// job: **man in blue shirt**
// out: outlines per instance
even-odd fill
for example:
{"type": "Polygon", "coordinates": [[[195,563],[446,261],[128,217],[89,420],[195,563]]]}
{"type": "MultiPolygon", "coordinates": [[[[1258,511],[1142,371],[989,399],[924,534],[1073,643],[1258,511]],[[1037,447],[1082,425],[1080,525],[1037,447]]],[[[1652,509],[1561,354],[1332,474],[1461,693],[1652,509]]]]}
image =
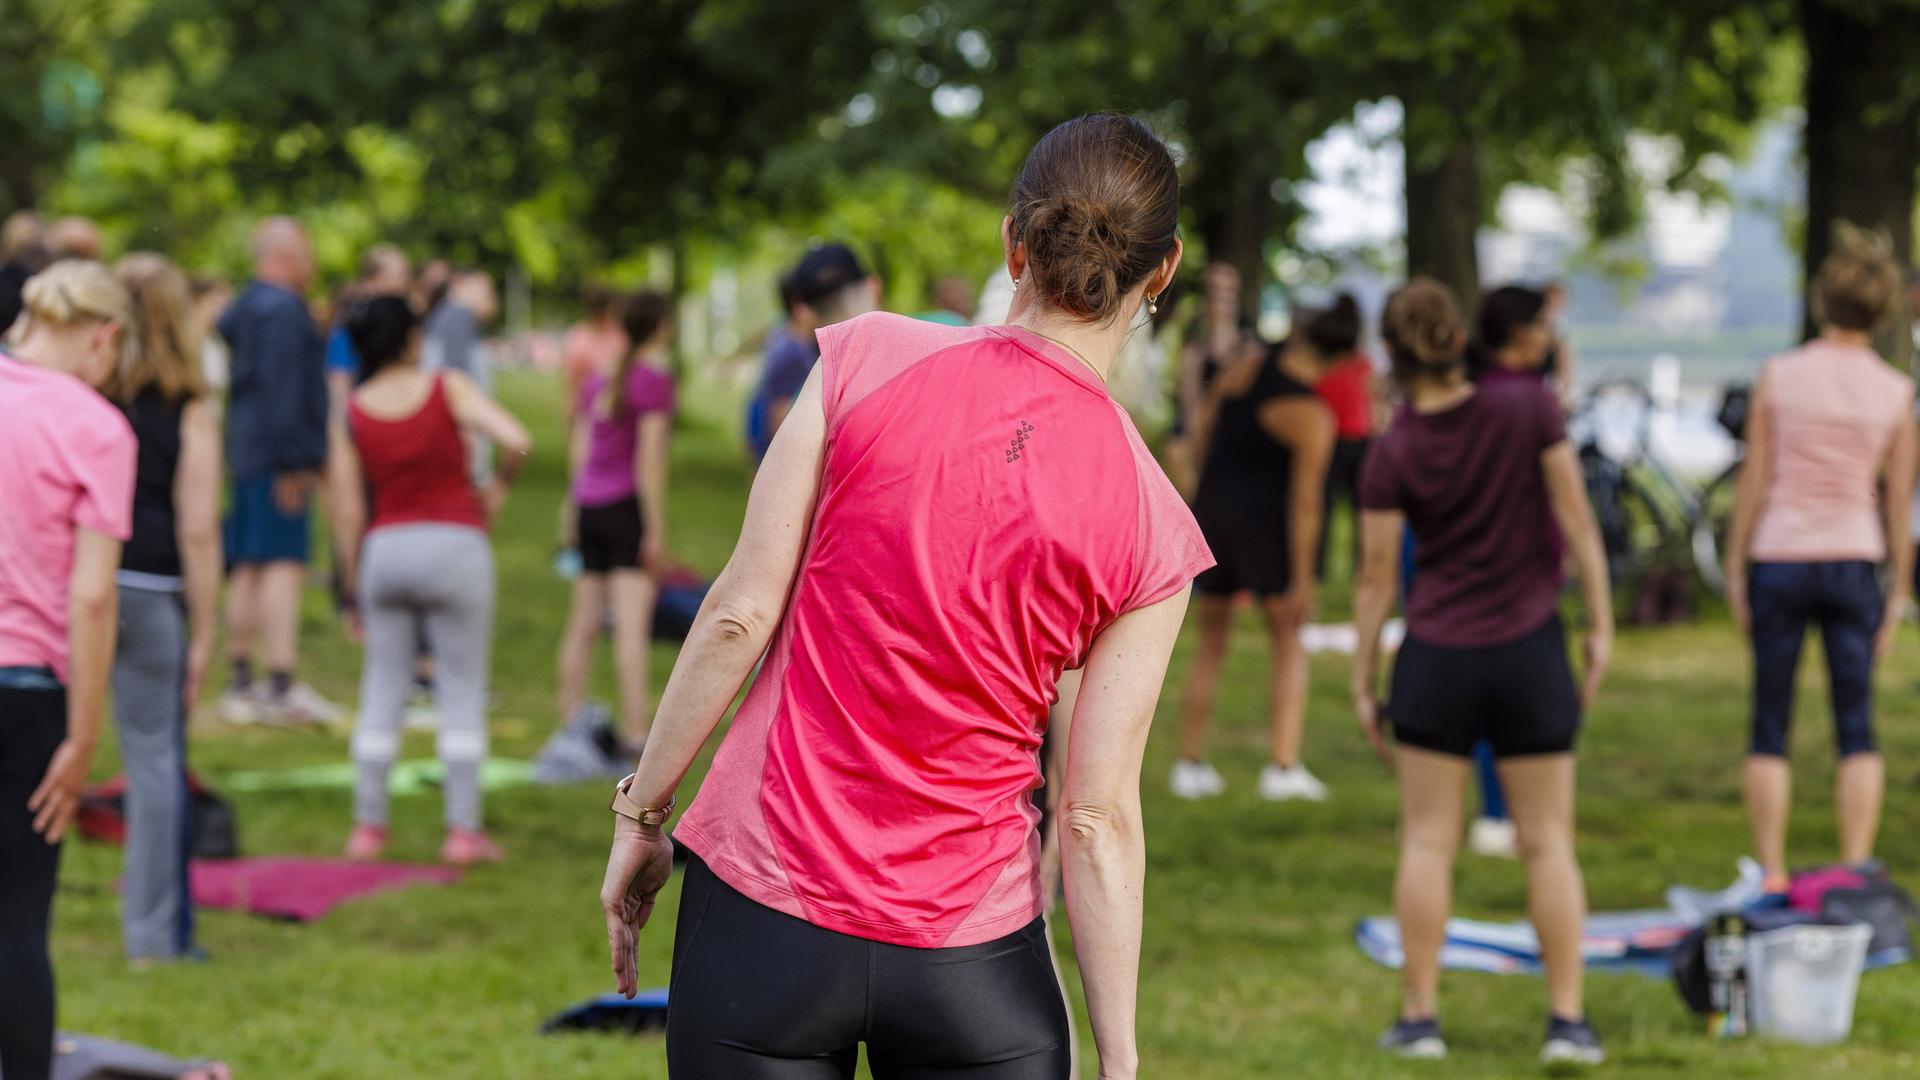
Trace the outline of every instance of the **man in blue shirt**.
{"type": "Polygon", "coordinates": [[[773,438],[798,395],[819,356],[814,330],[877,309],[879,281],[870,276],[855,254],[844,244],[832,243],[813,247],[781,283],[782,299],[789,312],[789,323],[769,335],[764,367],[748,412],[748,440],[756,461],[763,459],[773,438]]]}
{"type": "Polygon", "coordinates": [[[300,599],[310,552],[309,501],[326,459],[329,403],[324,374],[324,345],[302,295],[313,278],[313,256],[304,227],[289,217],[263,219],[253,234],[254,279],[222,315],[217,328],[231,350],[231,380],[227,415],[226,452],[233,498],[226,526],[226,556],[230,567],[226,637],[233,678],[219,710],[229,722],[326,723],[339,712],[309,687],[294,683],[300,599]],[[267,679],[256,680],[256,659],[264,660],[267,679]]]}

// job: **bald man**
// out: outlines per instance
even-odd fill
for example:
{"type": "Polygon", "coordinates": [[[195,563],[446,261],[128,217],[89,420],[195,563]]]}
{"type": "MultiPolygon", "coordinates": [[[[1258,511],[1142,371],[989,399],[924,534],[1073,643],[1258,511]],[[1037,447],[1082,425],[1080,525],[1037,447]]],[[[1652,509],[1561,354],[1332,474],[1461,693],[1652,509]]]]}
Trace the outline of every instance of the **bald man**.
{"type": "Polygon", "coordinates": [[[88,218],[77,216],[69,216],[57,220],[47,229],[45,243],[56,259],[72,259],[101,260],[103,245],[101,232],[97,224],[88,218]]]}
{"type": "Polygon", "coordinates": [[[252,243],[254,277],[219,320],[218,329],[232,353],[227,421],[227,457],[233,490],[226,530],[226,555],[231,568],[227,606],[227,648],[232,667],[230,687],[220,703],[220,715],[231,723],[328,724],[339,716],[338,709],[296,679],[300,598],[310,553],[309,500],[326,460],[329,401],[324,375],[324,342],[312,320],[303,295],[314,277],[313,255],[305,229],[295,219],[272,216],[255,227],[252,243]]]}

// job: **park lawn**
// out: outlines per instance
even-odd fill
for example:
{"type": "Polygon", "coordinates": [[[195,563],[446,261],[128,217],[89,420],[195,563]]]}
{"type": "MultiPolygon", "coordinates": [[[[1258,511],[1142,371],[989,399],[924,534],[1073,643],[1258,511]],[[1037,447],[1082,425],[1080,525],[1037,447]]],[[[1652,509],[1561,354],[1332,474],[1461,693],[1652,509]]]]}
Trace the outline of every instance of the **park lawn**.
{"type": "MultiPolygon", "coordinates": [[[[131,972],[121,958],[114,894],[119,852],[83,842],[68,845],[55,914],[62,1027],[231,1061],[239,1078],[664,1077],[660,1038],[538,1035],[539,1022],[565,1005],[611,988],[602,920],[595,901],[610,830],[604,784],[567,788],[513,788],[489,795],[486,818],[510,858],[447,888],[414,888],[347,905],[306,928],[222,912],[202,912],[200,936],[213,962],[131,972]]],[[[1144,781],[1149,857],[1139,1033],[1146,1077],[1480,1077],[1536,1074],[1544,991],[1536,978],[1448,974],[1442,999],[1455,1056],[1445,1064],[1403,1064],[1378,1057],[1371,1042],[1396,1009],[1397,977],[1362,958],[1350,939],[1357,918],[1386,911],[1394,862],[1394,784],[1355,733],[1345,703],[1345,661],[1316,659],[1307,758],[1335,793],[1327,805],[1265,805],[1252,792],[1263,753],[1260,641],[1249,620],[1228,669],[1213,756],[1231,785],[1222,799],[1187,804],[1166,793],[1184,642],[1152,738],[1144,781]]],[[[1606,695],[1592,716],[1582,759],[1581,852],[1596,910],[1657,906],[1667,884],[1724,885],[1747,846],[1737,784],[1746,705],[1745,651],[1724,619],[1698,626],[1625,632],[1606,695]]],[[[1866,975],[1851,1044],[1829,1049],[1709,1042],[1665,983],[1627,974],[1592,977],[1589,1009],[1614,1058],[1597,1076],[1894,1077],[1920,1075],[1920,967],[1866,975]]],[[[563,469],[554,383],[519,372],[500,379],[504,400],[533,426],[539,448],[497,532],[500,585],[492,722],[495,754],[530,758],[552,726],[553,648],[566,611],[566,589],[549,570],[563,469]]],[[[737,446],[734,394],[696,381],[674,450],[671,539],[675,553],[710,573],[723,564],[738,526],[748,474],[737,446]]],[[[1891,766],[1883,855],[1898,874],[1920,866],[1920,731],[1914,729],[1920,642],[1909,630],[1882,682],[1882,731],[1891,766]]],[[[249,854],[336,855],[350,823],[347,792],[237,795],[242,845],[249,854]]],[[[194,767],[215,782],[226,772],[346,760],[346,734],[227,729],[202,723],[193,734],[194,767]]],[[[1832,853],[1831,752],[1819,678],[1810,674],[1794,745],[1802,768],[1791,854],[1806,863],[1832,853]]],[[[352,702],[359,660],[315,589],[303,629],[308,676],[332,698],[352,702]]],[[[1524,875],[1517,864],[1463,857],[1455,892],[1461,913],[1500,920],[1524,915],[1524,875]]],[[[437,797],[395,799],[392,856],[431,860],[441,838],[437,797]]],[[[677,883],[641,940],[642,985],[666,983],[677,883]]],[[[410,735],[406,756],[431,756],[431,735],[410,735]]],[[[656,693],[674,650],[655,647],[656,693]]],[[[115,752],[108,736],[96,772],[113,772],[115,752]]],[[[596,693],[612,694],[603,656],[596,693]]]]}

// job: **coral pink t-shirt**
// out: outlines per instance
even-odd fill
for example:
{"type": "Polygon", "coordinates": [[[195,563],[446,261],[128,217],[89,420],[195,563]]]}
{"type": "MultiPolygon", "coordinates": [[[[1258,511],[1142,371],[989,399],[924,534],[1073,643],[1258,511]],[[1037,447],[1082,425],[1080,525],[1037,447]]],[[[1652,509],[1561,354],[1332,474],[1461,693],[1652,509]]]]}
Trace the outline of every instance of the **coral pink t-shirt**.
{"type": "Polygon", "coordinates": [[[125,541],[130,533],[137,450],[134,434],[122,413],[78,378],[0,354],[0,666],[50,667],[64,683],[68,664],[68,595],[74,560],[77,528],[82,527],[125,541]]]}
{"type": "Polygon", "coordinates": [[[1878,509],[1877,481],[1899,423],[1911,423],[1916,386],[1911,378],[1893,369],[1873,350],[1816,340],[1769,361],[1765,370],[1766,406],[1771,412],[1774,467],[1749,548],[1752,560],[1787,562],[1882,560],[1886,554],[1885,530],[1878,509]]]}
{"type": "Polygon", "coordinates": [[[1213,561],[1192,518],[1122,410],[1083,362],[1037,335],[1011,327],[951,327],[875,313],[819,331],[826,448],[815,515],[788,611],[704,783],[676,833],[728,884],[765,906],[859,938],[917,947],[974,945],[1009,934],[1040,915],[1037,814],[1031,795],[1041,780],[1040,743],[1060,675],[1083,662],[1094,639],[1121,614],[1176,594],[1213,561]]]}

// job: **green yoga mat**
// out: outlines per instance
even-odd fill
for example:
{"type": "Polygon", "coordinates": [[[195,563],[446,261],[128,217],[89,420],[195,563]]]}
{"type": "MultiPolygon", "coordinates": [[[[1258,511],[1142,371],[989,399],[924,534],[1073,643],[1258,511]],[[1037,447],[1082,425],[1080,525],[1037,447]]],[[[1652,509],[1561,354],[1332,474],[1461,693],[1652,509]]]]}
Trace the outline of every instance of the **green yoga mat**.
{"type": "MultiPolygon", "coordinates": [[[[280,769],[235,772],[224,776],[218,786],[228,792],[262,792],[307,789],[351,789],[355,781],[355,766],[350,761],[280,769]]],[[[444,779],[444,768],[437,759],[413,759],[396,762],[389,773],[389,791],[394,796],[417,794],[440,788],[444,779]]],[[[479,776],[483,789],[491,790],[530,783],[534,763],[525,760],[490,757],[483,762],[479,776]]]]}

